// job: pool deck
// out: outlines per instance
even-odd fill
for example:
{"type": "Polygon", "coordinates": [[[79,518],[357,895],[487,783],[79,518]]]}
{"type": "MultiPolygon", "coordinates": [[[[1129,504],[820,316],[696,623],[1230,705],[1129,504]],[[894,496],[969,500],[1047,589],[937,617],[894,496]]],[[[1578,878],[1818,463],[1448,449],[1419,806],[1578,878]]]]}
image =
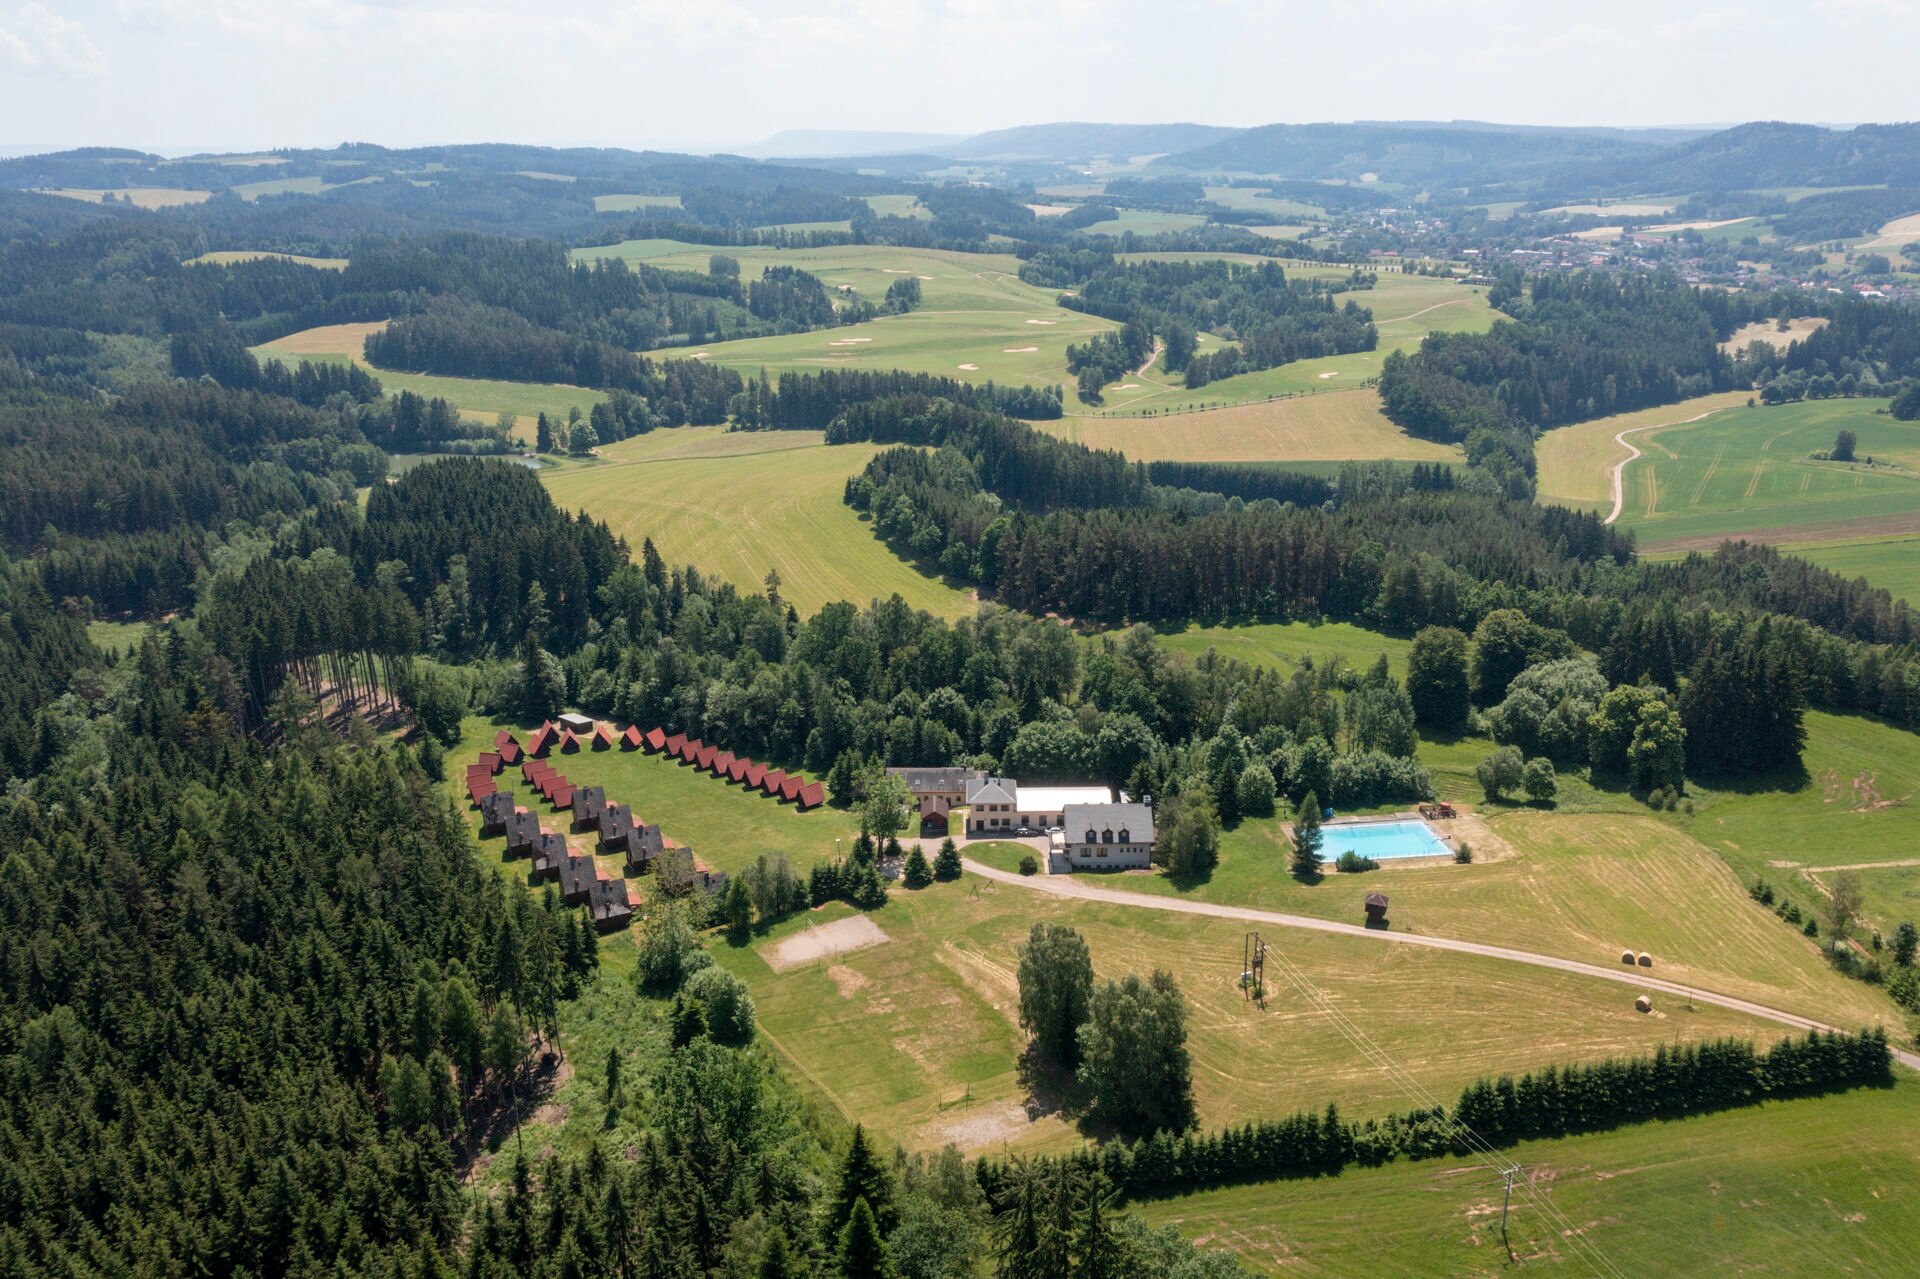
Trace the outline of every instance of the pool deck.
{"type": "MultiPolygon", "coordinates": [[[[1456,815],[1452,818],[1427,818],[1414,811],[1338,818],[1323,824],[1323,831],[1345,827],[1417,821],[1426,826],[1452,850],[1456,850],[1463,840],[1471,844],[1474,864],[1503,860],[1514,854],[1511,846],[1487,825],[1484,819],[1470,807],[1455,802],[1456,815]]],[[[1454,864],[1451,851],[1447,854],[1376,858],[1379,870],[1422,869],[1454,864]]],[[[1282,836],[1291,840],[1292,824],[1288,822],[1282,826],[1282,836]]],[[[1327,857],[1327,873],[1334,872],[1333,857],[1327,857]]]]}

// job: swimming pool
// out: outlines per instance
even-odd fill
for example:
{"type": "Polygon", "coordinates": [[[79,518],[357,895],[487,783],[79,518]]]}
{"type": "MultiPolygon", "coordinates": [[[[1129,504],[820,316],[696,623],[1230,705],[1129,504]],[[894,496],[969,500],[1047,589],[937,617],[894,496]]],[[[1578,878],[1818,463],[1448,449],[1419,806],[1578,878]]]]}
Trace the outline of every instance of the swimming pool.
{"type": "Polygon", "coordinates": [[[1335,823],[1324,826],[1322,856],[1330,862],[1349,850],[1360,856],[1381,860],[1450,855],[1452,851],[1424,821],[1410,819],[1398,821],[1345,824],[1335,823]]]}

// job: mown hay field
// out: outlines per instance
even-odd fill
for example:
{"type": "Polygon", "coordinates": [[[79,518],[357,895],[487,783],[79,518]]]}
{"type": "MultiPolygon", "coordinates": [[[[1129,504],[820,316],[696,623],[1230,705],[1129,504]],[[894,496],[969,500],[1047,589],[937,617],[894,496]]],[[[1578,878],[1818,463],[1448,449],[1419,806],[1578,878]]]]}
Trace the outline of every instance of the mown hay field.
{"type": "Polygon", "coordinates": [[[1356,389],[1147,418],[1075,416],[1034,424],[1052,434],[1098,448],[1119,449],[1135,460],[1159,460],[1275,462],[1392,459],[1408,461],[1459,462],[1464,458],[1459,448],[1409,436],[1381,413],[1378,394],[1372,389],[1356,389]]]}

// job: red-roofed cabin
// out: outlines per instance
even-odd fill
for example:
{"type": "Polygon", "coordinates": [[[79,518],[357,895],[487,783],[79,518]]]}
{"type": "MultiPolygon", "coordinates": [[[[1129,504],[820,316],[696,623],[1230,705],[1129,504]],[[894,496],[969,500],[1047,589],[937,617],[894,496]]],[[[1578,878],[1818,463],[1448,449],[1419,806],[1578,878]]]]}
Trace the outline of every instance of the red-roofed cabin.
{"type": "Polygon", "coordinates": [[[760,788],[766,795],[778,797],[780,793],[780,789],[787,777],[783,770],[771,770],[764,774],[760,788]]]}
{"type": "Polygon", "coordinates": [[[718,753],[718,748],[710,745],[704,745],[695,753],[694,762],[696,768],[701,771],[710,771],[714,760],[718,753]]]}
{"type": "Polygon", "coordinates": [[[650,753],[660,752],[667,747],[668,737],[662,728],[656,727],[643,734],[641,740],[642,746],[650,753]]]}
{"type": "Polygon", "coordinates": [[[733,783],[739,783],[744,781],[748,770],[753,767],[753,763],[748,757],[736,756],[727,767],[726,774],[726,779],[733,783]]]}
{"type": "Polygon", "coordinates": [[[577,753],[581,747],[580,740],[572,733],[563,731],[560,741],[560,749],[563,754],[577,753]]]}
{"type": "Polygon", "coordinates": [[[557,788],[565,786],[570,788],[570,784],[565,776],[556,772],[549,772],[540,778],[536,783],[536,787],[543,796],[551,801],[553,793],[557,788]]]}
{"type": "Polygon", "coordinates": [[[683,763],[693,763],[704,744],[698,739],[684,740],[677,754],[679,761],[683,763]]]}
{"type": "Polygon", "coordinates": [[[678,757],[685,745],[687,740],[684,734],[673,734],[665,738],[661,748],[670,756],[678,757]]]}
{"type": "Polygon", "coordinates": [[[554,808],[571,810],[574,786],[561,777],[557,782],[549,798],[554,808]]]}
{"type": "Polygon", "coordinates": [[[748,789],[757,790],[761,788],[768,769],[764,765],[752,764],[747,769],[742,780],[748,789]]]}
{"type": "Polygon", "coordinates": [[[621,735],[620,744],[623,750],[631,750],[638,749],[642,743],[642,735],[636,726],[630,724],[621,735]]]}
{"type": "Polygon", "coordinates": [[[510,742],[518,745],[517,739],[511,730],[503,728],[496,732],[495,739],[496,751],[510,742]]]}
{"type": "Polygon", "coordinates": [[[824,803],[826,799],[825,785],[816,781],[802,787],[797,800],[798,806],[803,811],[817,807],[824,803]]]}
{"type": "Polygon", "coordinates": [[[614,744],[614,737],[609,727],[601,723],[595,728],[591,745],[592,749],[597,751],[610,749],[614,744]]]}
{"type": "Polygon", "coordinates": [[[545,757],[556,743],[554,731],[550,725],[544,725],[529,738],[526,749],[528,754],[537,758],[545,757]]]}
{"type": "Polygon", "coordinates": [[[777,796],[784,802],[796,802],[804,785],[804,778],[799,775],[789,775],[783,779],[777,796]]]}
{"type": "Polygon", "coordinates": [[[499,745],[498,752],[504,766],[512,766],[520,764],[522,760],[522,752],[518,743],[510,740],[499,745]]]}
{"type": "Polygon", "coordinates": [[[478,764],[487,768],[490,773],[499,773],[503,766],[502,756],[496,751],[494,752],[480,752],[477,758],[478,764]]]}
{"type": "Polygon", "coordinates": [[[529,758],[523,761],[521,768],[523,779],[530,784],[537,786],[540,779],[551,774],[556,770],[549,762],[529,758]]]}
{"type": "Polygon", "coordinates": [[[718,751],[712,758],[708,766],[715,776],[723,779],[727,778],[729,768],[733,761],[734,757],[730,751],[718,751]]]}

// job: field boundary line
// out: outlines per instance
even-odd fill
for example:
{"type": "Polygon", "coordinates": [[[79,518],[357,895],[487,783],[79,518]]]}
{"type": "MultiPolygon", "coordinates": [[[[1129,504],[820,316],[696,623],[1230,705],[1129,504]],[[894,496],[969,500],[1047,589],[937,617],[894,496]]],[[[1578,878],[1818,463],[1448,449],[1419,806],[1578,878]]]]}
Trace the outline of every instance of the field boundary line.
{"type": "MultiPolygon", "coordinates": [[[[1024,877],[1016,873],[999,871],[964,857],[965,870],[990,880],[1077,900],[1252,922],[1421,947],[1508,961],[1622,984],[1684,998],[1801,1029],[1835,1033],[1849,1033],[1824,1022],[1731,995],[1720,994],[1695,985],[1646,976],[1638,969],[1630,971],[1500,946],[1426,934],[1401,933],[1313,917],[1150,894],[1091,887],[1068,876],[1024,877]]],[[[1902,1065],[1920,1072],[1920,1054],[1892,1047],[1892,1056],[1902,1065]]]]}

